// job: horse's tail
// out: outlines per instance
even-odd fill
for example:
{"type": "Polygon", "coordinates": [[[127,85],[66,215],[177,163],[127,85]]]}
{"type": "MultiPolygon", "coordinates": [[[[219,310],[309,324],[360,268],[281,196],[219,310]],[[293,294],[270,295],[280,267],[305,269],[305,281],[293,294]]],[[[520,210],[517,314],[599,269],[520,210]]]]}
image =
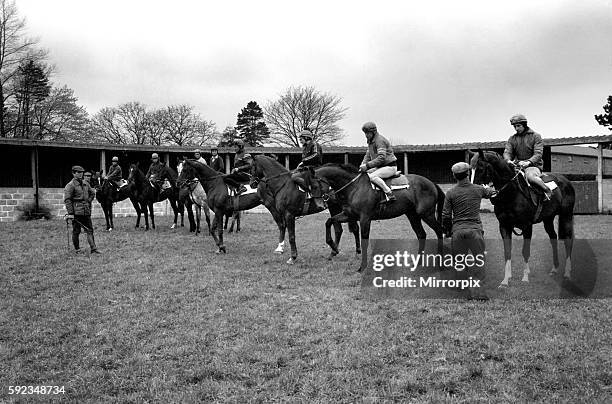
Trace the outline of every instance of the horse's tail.
{"type": "Polygon", "coordinates": [[[442,226],[442,213],[444,205],[445,199],[445,194],[438,184],[434,184],[438,193],[436,211],[436,219],[438,223],[442,226]]]}

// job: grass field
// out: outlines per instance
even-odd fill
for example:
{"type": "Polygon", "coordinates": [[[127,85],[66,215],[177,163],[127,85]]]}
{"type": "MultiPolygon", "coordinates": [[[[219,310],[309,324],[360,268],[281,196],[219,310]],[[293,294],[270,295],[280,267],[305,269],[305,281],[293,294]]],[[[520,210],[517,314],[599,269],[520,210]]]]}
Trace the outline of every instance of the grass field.
{"type": "MultiPolygon", "coordinates": [[[[300,219],[297,224],[298,264],[286,266],[287,255],[273,255],[278,231],[268,214],[245,215],[241,234],[225,236],[229,254],[219,257],[210,237],[194,236],[185,229],[169,230],[170,218],[159,218],[157,231],[133,230],[134,218],[116,219],[114,233],[103,233],[103,220],[94,220],[101,256],[76,256],[68,246],[65,223],[57,220],[0,224],[0,401],[16,398],[7,394],[10,385],[65,385],[65,395],[43,397],[74,402],[191,402],[224,401],[385,402],[402,401],[495,402],[534,401],[561,402],[610,402],[612,398],[612,303],[610,299],[494,299],[485,303],[454,299],[386,299],[363,293],[351,235],[345,232],[341,253],[334,262],[327,261],[328,250],[322,232],[325,214],[300,219]]],[[[612,216],[577,216],[576,238],[608,238],[612,227],[612,216]]],[[[372,238],[414,237],[406,219],[373,224],[372,238]]],[[[537,284],[549,269],[536,258],[545,252],[534,250],[533,283],[537,284]]],[[[494,215],[483,214],[486,235],[498,237],[494,215]]],[[[515,280],[508,296],[525,287],[515,280]]],[[[546,238],[540,224],[533,237],[546,238]]],[[[515,278],[520,280],[521,266],[517,260],[515,278]]],[[[499,279],[504,269],[499,258],[499,279]]]]}

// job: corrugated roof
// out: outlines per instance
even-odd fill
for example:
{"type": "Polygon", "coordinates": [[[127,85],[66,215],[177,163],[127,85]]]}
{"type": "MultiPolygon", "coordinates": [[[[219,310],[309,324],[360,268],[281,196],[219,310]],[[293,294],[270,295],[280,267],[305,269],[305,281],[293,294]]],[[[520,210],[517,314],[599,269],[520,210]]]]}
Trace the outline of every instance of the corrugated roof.
{"type": "MultiPolygon", "coordinates": [[[[54,142],[49,141],[14,138],[0,138],[0,145],[38,146],[43,147],[110,150],[133,151],[150,151],[178,153],[185,152],[192,152],[195,148],[208,149],[213,146],[169,146],[135,145],[100,143],[54,142]]],[[[430,152],[475,149],[497,149],[504,148],[506,140],[497,141],[438,144],[410,144],[393,146],[396,152],[430,152]]],[[[587,136],[560,138],[547,138],[543,139],[545,146],[557,146],[602,143],[612,143],[612,135],[602,135],[598,136],[587,136]]],[[[301,153],[301,148],[293,147],[293,148],[274,146],[257,148],[247,147],[248,152],[259,153],[301,153]]],[[[326,153],[361,153],[366,151],[366,146],[322,146],[326,153]]],[[[234,153],[234,147],[229,148],[219,148],[219,153],[234,153]]]]}

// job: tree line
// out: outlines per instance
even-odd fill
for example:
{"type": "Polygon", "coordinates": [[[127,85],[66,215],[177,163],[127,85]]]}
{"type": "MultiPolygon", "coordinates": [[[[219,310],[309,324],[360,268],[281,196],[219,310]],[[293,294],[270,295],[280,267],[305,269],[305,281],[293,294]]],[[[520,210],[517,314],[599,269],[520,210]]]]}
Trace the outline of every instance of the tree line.
{"type": "MultiPolygon", "coordinates": [[[[25,19],[20,17],[14,0],[0,0],[0,137],[26,138],[55,141],[102,142],[117,144],[179,145],[207,145],[230,146],[237,138],[252,146],[273,145],[286,146],[300,146],[298,136],[303,129],[309,129],[320,144],[338,144],[344,138],[344,131],[339,125],[348,109],[342,106],[342,99],[334,94],[322,92],[311,86],[293,86],[278,95],[277,99],[268,101],[263,108],[255,101],[250,101],[237,115],[236,125],[219,130],[214,122],[208,120],[188,104],[171,105],[154,109],[136,100],[115,106],[105,107],[91,115],[79,103],[74,91],[65,85],[59,85],[51,81],[57,68],[49,60],[48,52],[40,47],[38,39],[27,36],[25,19]]],[[[604,107],[604,114],[594,115],[599,124],[612,130],[611,95],[604,107]]]]}

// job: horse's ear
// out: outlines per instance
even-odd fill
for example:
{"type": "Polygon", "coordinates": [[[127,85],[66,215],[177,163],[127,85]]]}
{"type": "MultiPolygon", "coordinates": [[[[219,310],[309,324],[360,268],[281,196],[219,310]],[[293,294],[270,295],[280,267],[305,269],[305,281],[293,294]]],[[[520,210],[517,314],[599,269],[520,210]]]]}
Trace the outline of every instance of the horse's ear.
{"type": "Polygon", "coordinates": [[[479,159],[483,159],[484,161],[484,153],[482,149],[479,149],[478,151],[479,159]]]}

